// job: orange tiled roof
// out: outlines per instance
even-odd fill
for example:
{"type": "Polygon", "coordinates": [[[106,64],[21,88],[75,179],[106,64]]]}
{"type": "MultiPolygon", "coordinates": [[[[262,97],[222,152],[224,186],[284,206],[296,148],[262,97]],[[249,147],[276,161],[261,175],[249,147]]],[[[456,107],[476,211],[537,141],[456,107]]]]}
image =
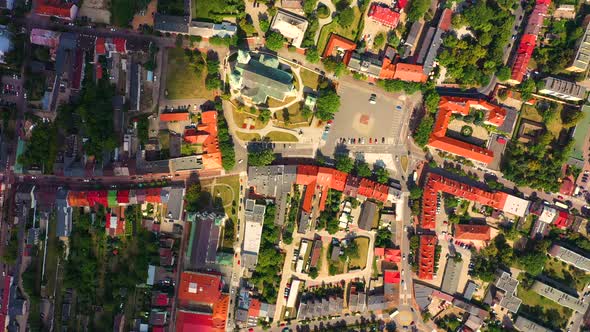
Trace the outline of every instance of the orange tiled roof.
{"type": "Polygon", "coordinates": [[[492,163],[494,155],[492,151],[481,147],[452,138],[446,136],[447,128],[453,113],[458,113],[465,116],[469,114],[472,108],[483,109],[487,111],[487,117],[486,122],[496,126],[503,124],[506,114],[506,110],[501,107],[480,99],[452,97],[442,97],[439,103],[439,112],[427,145],[434,148],[487,164],[492,163]]]}
{"type": "Polygon", "coordinates": [[[297,167],[297,171],[296,184],[301,185],[307,185],[317,180],[317,175],[319,170],[317,166],[309,165],[298,165],[297,167]]]}
{"type": "Polygon", "coordinates": [[[489,241],[491,238],[491,233],[489,225],[471,225],[459,224],[455,226],[455,238],[461,240],[472,240],[489,241]]]}
{"type": "Polygon", "coordinates": [[[340,36],[332,33],[326,46],[323,53],[323,58],[328,57],[336,55],[337,51],[340,50],[344,51],[345,54],[342,62],[347,65],[353,52],[356,48],[356,43],[350,40],[340,36]]]}
{"type": "Polygon", "coordinates": [[[189,113],[187,112],[177,112],[171,113],[173,112],[169,112],[167,113],[161,113],[160,116],[160,121],[164,122],[183,121],[188,121],[189,119],[189,113]]]}
{"type": "Polygon", "coordinates": [[[419,258],[419,265],[418,278],[426,280],[432,280],[434,272],[434,260],[436,241],[436,236],[432,235],[420,235],[419,258]]]}
{"type": "Polygon", "coordinates": [[[381,70],[379,76],[380,79],[393,79],[395,74],[396,69],[396,65],[392,63],[392,62],[389,58],[385,57],[383,60],[383,62],[381,70]]]}
{"type": "Polygon", "coordinates": [[[398,79],[403,81],[420,82],[426,82],[427,78],[423,71],[423,66],[419,65],[410,64],[402,63],[398,63],[395,67],[395,71],[393,79],[398,79]]]}
{"type": "Polygon", "coordinates": [[[179,287],[178,296],[179,300],[184,301],[204,304],[213,305],[221,299],[221,276],[217,275],[186,271],[181,274],[181,278],[179,287]]]}

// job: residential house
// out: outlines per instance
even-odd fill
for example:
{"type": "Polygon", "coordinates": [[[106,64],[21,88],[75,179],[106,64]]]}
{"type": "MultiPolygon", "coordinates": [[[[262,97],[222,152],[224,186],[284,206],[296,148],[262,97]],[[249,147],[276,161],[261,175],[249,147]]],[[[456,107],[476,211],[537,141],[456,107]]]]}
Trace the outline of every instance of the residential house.
{"type": "Polygon", "coordinates": [[[379,78],[382,70],[383,62],[380,60],[370,56],[371,55],[362,55],[357,52],[353,52],[350,59],[348,63],[348,68],[353,71],[375,78],[379,78]]]}
{"type": "Polygon", "coordinates": [[[486,225],[464,224],[458,224],[454,226],[454,232],[455,239],[465,241],[489,241],[491,238],[491,230],[490,226],[486,225]]]}
{"type": "Polygon", "coordinates": [[[358,224],[359,228],[366,230],[372,230],[375,219],[378,215],[378,207],[376,203],[366,200],[362,205],[361,213],[359,217],[358,224]]]}
{"type": "Polygon", "coordinates": [[[367,16],[373,20],[392,29],[396,28],[399,22],[400,18],[400,13],[395,11],[388,7],[377,3],[373,3],[370,8],[367,16]]]}
{"type": "Polygon", "coordinates": [[[188,34],[189,28],[190,16],[179,16],[165,15],[157,13],[156,12],[154,22],[154,30],[161,31],[159,32],[167,33],[188,34]]]}
{"type": "Polygon", "coordinates": [[[61,19],[72,21],[76,18],[78,11],[79,7],[72,2],[68,2],[59,0],[36,0],[36,4],[33,6],[35,14],[42,16],[52,16],[57,17],[61,19]]]}
{"type": "Polygon", "coordinates": [[[560,4],[554,11],[552,17],[553,15],[553,18],[558,20],[562,19],[571,20],[575,18],[576,14],[576,12],[575,5],[565,4],[560,4]]]}
{"type": "Polygon", "coordinates": [[[542,282],[537,280],[532,284],[531,290],[542,296],[551,300],[563,306],[579,313],[585,313],[588,308],[588,302],[584,303],[584,299],[579,297],[573,296],[558,289],[542,282]]]}
{"type": "Polygon", "coordinates": [[[588,65],[590,61],[590,24],[587,24],[584,34],[577,42],[576,47],[576,53],[572,61],[569,66],[565,69],[572,72],[576,72],[583,73],[588,69],[588,65]]]}
{"type": "Polygon", "coordinates": [[[560,79],[553,77],[548,77],[543,80],[544,84],[543,88],[539,89],[539,93],[549,95],[557,98],[575,102],[582,101],[585,97],[587,92],[585,88],[573,82],[568,81],[560,79]]]}
{"type": "Polygon", "coordinates": [[[201,154],[204,169],[222,169],[222,159],[217,134],[217,116],[218,114],[216,110],[209,110],[211,111],[202,112],[200,123],[196,128],[191,128],[185,129],[184,138],[185,142],[193,144],[200,144],[202,147],[202,156],[201,154]]]}
{"type": "Polygon", "coordinates": [[[300,47],[305,35],[305,33],[309,24],[307,20],[303,17],[283,9],[278,9],[277,13],[274,17],[271,24],[270,29],[280,33],[288,40],[290,44],[296,47],[300,47]]]}
{"type": "Polygon", "coordinates": [[[68,205],[67,198],[67,190],[62,189],[58,191],[56,197],[56,207],[57,211],[56,218],[57,225],[56,226],[56,236],[62,240],[68,239],[72,229],[72,217],[73,209],[68,205]]]}
{"type": "Polygon", "coordinates": [[[322,57],[326,58],[330,57],[340,59],[341,62],[347,65],[351,57],[353,52],[356,48],[356,43],[350,40],[335,34],[331,33],[330,37],[324,50],[322,57]]]}
{"type": "Polygon", "coordinates": [[[190,22],[188,34],[192,36],[200,36],[204,39],[208,39],[214,37],[218,37],[222,38],[229,37],[233,37],[237,32],[237,27],[235,24],[228,22],[216,23],[197,21],[192,21],[190,22]]]}
{"type": "Polygon", "coordinates": [[[432,235],[421,235],[420,240],[418,258],[418,278],[425,280],[432,280],[434,275],[434,269],[435,249],[437,241],[436,236],[432,235]]]}

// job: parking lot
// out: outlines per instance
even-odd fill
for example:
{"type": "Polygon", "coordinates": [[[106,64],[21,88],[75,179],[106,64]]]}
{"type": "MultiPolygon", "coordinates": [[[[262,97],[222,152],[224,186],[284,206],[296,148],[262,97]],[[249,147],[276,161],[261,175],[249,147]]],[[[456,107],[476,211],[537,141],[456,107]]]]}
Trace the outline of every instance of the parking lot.
{"type": "Polygon", "coordinates": [[[341,106],[339,111],[336,115],[326,138],[326,143],[321,149],[325,155],[332,155],[337,147],[344,147],[350,150],[361,149],[365,147],[391,146],[401,143],[406,134],[401,132],[407,129],[407,120],[408,116],[407,97],[403,94],[388,94],[382,93],[367,84],[360,82],[356,84],[346,83],[341,84],[338,92],[341,97],[341,106]],[[376,94],[375,102],[370,104],[371,94],[376,94]]]}

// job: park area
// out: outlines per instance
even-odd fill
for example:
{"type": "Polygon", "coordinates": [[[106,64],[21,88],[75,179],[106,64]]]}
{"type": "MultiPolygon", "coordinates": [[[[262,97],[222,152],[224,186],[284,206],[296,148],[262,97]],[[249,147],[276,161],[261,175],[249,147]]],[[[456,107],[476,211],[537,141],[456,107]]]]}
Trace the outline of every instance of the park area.
{"type": "Polygon", "coordinates": [[[245,11],[244,0],[210,0],[206,1],[192,0],[192,18],[198,20],[221,22],[226,17],[236,16],[245,11]]]}
{"type": "Polygon", "coordinates": [[[353,7],[354,13],[354,19],[352,23],[349,27],[343,27],[335,20],[328,24],[323,27],[320,33],[317,45],[321,55],[325,48],[331,33],[337,34],[338,35],[349,39],[355,41],[360,31],[358,30],[362,29],[361,23],[363,15],[360,11],[358,5],[353,7]]]}
{"type": "Polygon", "coordinates": [[[166,82],[167,99],[171,100],[178,99],[188,99],[199,98],[211,100],[214,96],[214,90],[206,90],[205,79],[208,71],[202,70],[199,74],[193,69],[193,65],[183,49],[179,48],[171,48],[167,50],[168,54],[166,82]]]}
{"type": "Polygon", "coordinates": [[[550,278],[561,284],[563,284],[579,292],[583,292],[587,284],[590,283],[590,275],[581,270],[558,259],[554,258],[548,258],[545,265],[544,273],[550,278]]]}

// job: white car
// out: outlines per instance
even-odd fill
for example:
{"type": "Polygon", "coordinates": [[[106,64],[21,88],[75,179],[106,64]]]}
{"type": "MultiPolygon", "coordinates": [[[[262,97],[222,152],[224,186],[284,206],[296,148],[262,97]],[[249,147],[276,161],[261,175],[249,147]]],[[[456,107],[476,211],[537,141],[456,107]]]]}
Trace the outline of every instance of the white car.
{"type": "Polygon", "coordinates": [[[238,164],[241,164],[243,161],[243,159],[240,159],[238,162],[238,164]]]}
{"type": "Polygon", "coordinates": [[[377,98],[376,94],[371,94],[370,98],[369,99],[369,103],[372,104],[376,104],[376,96],[377,98]]]}

